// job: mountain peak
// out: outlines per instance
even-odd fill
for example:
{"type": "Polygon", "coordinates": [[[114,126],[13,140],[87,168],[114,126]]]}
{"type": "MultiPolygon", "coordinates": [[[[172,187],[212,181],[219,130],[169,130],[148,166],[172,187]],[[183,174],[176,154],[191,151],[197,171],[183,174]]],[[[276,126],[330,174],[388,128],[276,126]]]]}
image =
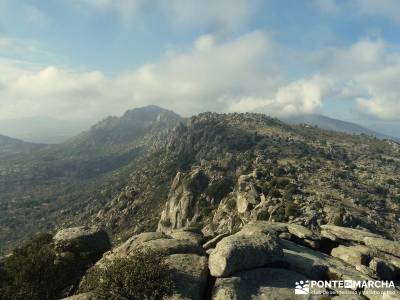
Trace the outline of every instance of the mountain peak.
{"type": "Polygon", "coordinates": [[[136,121],[150,122],[153,121],[161,121],[167,117],[175,119],[182,119],[179,115],[174,112],[155,105],[147,105],[149,106],[139,107],[129,110],[127,110],[121,118],[124,119],[133,119],[136,121]]]}

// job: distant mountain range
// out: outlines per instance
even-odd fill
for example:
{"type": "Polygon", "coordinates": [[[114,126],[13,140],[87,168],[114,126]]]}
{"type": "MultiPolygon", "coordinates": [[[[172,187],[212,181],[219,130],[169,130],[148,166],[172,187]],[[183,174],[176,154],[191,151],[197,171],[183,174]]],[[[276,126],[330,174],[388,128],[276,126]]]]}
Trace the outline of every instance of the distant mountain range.
{"type": "Polygon", "coordinates": [[[4,120],[0,120],[0,134],[29,142],[38,143],[54,144],[63,142],[72,137],[89,128],[92,123],[89,121],[72,121],[60,120],[48,117],[30,117],[32,118],[27,118],[4,120]]]}
{"type": "Polygon", "coordinates": [[[296,115],[288,117],[281,118],[281,120],[287,123],[292,124],[307,124],[311,125],[316,126],[322,129],[346,133],[351,134],[363,134],[381,139],[390,139],[400,143],[400,138],[387,135],[370,129],[351,122],[348,122],[332,118],[317,114],[304,114],[302,115],[296,115]]]}
{"type": "MultiPolygon", "coordinates": [[[[85,133],[81,133],[91,128],[92,123],[89,121],[72,121],[60,120],[48,117],[35,117],[9,120],[0,120],[0,135],[8,136],[17,139],[33,143],[55,144],[62,143],[73,137],[79,136],[73,140],[85,139],[85,133]]],[[[290,124],[307,124],[316,126],[322,129],[354,134],[364,134],[382,139],[390,139],[400,143],[400,137],[391,136],[359,125],[354,123],[332,118],[317,114],[305,114],[279,118],[283,121],[290,124]]],[[[109,117],[94,126],[95,132],[99,132],[109,125],[126,127],[135,126],[131,120],[145,117],[130,114],[136,114],[135,110],[128,110],[121,118],[115,117],[109,117]]],[[[145,116],[157,111],[156,106],[147,106],[145,116]]],[[[175,113],[170,112],[175,115],[175,119],[177,118],[175,113]]]]}
{"type": "Polygon", "coordinates": [[[31,143],[16,139],[8,137],[9,136],[0,135],[0,158],[5,155],[14,154],[23,154],[28,153],[31,151],[36,150],[45,146],[45,145],[31,143]]]}

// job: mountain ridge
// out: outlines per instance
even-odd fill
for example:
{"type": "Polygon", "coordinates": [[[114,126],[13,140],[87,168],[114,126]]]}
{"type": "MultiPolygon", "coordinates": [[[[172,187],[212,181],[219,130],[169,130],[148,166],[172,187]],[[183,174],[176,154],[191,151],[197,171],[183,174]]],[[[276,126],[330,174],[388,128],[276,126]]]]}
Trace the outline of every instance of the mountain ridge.
{"type": "Polygon", "coordinates": [[[343,132],[350,134],[363,134],[376,137],[380,139],[388,139],[392,140],[396,142],[400,142],[400,137],[396,137],[388,135],[381,133],[360,125],[356,123],[345,121],[339,119],[333,118],[318,114],[301,114],[280,118],[285,122],[292,124],[307,124],[320,127],[322,129],[343,132]]]}
{"type": "Polygon", "coordinates": [[[58,145],[51,145],[39,150],[0,163],[0,207],[4,213],[0,218],[0,241],[3,249],[10,249],[28,234],[38,230],[53,231],[57,228],[81,225],[93,225],[105,227],[115,241],[123,240],[133,234],[156,229],[160,224],[160,215],[167,203],[181,203],[176,207],[187,207],[185,211],[178,210],[173,204],[171,210],[182,220],[166,213],[161,225],[167,227],[171,224],[184,224],[200,226],[210,225],[214,231],[220,231],[230,224],[232,230],[250,218],[263,218],[270,215],[267,209],[274,209],[273,218],[287,220],[294,210],[297,218],[291,220],[305,226],[318,226],[317,222],[329,222],[334,219],[348,226],[359,226],[395,236],[396,226],[387,215],[398,215],[397,185],[400,167],[399,146],[373,137],[340,133],[302,125],[290,125],[262,114],[246,113],[221,114],[215,113],[203,113],[185,120],[169,110],[152,107],[146,118],[142,107],[119,117],[105,119],[77,138],[58,145]],[[249,178],[250,203],[241,203],[239,207],[249,207],[244,216],[234,210],[237,201],[232,195],[240,189],[239,177],[249,178]],[[289,181],[291,187],[291,195],[284,188],[289,181]],[[260,199],[267,199],[269,204],[259,203],[260,199]],[[231,215],[234,220],[226,220],[225,215],[231,215]],[[326,207],[322,212],[321,206],[323,202],[326,207]],[[372,219],[364,220],[362,214],[372,219]],[[333,207],[329,201],[336,201],[333,207]]]}

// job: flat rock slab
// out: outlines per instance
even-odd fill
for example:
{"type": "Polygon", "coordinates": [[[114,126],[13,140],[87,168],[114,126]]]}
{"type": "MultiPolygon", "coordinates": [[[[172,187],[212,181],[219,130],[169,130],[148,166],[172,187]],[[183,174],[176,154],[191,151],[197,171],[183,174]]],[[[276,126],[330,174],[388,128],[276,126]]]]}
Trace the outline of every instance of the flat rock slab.
{"type": "Polygon", "coordinates": [[[261,221],[254,221],[245,225],[241,230],[242,233],[251,234],[259,232],[266,234],[273,234],[278,235],[282,233],[289,233],[295,236],[300,239],[318,240],[321,238],[309,229],[303,226],[296,224],[275,222],[261,221]]]}
{"type": "Polygon", "coordinates": [[[183,230],[174,230],[169,233],[169,236],[174,239],[181,240],[190,240],[200,245],[202,242],[204,238],[202,234],[197,233],[189,231],[183,230]]]}
{"type": "Polygon", "coordinates": [[[212,294],[212,300],[240,300],[244,299],[259,300],[275,299],[280,300],[305,299],[311,299],[311,296],[305,295],[294,295],[294,287],[296,282],[308,280],[305,276],[295,272],[283,269],[271,268],[261,268],[252,270],[240,272],[235,274],[231,277],[225,278],[217,278],[212,294]]]}
{"type": "Polygon", "coordinates": [[[75,295],[67,298],[61,299],[64,300],[106,300],[105,298],[95,294],[91,292],[87,292],[89,293],[84,293],[75,295]]]}
{"type": "Polygon", "coordinates": [[[368,264],[374,254],[374,251],[367,247],[362,245],[350,246],[349,247],[341,245],[336,248],[332,249],[331,255],[334,257],[338,258],[347,263],[353,266],[362,265],[368,266],[368,264]]]}
{"type": "Polygon", "coordinates": [[[381,236],[365,230],[362,230],[350,228],[331,225],[321,225],[321,235],[327,238],[334,240],[338,239],[353,241],[362,243],[365,237],[372,237],[381,238],[381,236]]]}
{"type": "Polygon", "coordinates": [[[362,240],[366,245],[372,248],[388,253],[397,257],[400,257],[400,242],[393,241],[381,238],[371,237],[366,237],[362,240]]]}
{"type": "Polygon", "coordinates": [[[282,260],[286,263],[289,269],[304,275],[313,280],[323,280],[327,278],[331,280],[372,280],[370,277],[355,269],[354,267],[349,265],[338,259],[317,251],[307,248],[286,240],[281,240],[280,243],[283,249],[284,255],[282,260]]]}
{"type": "Polygon", "coordinates": [[[258,233],[250,235],[243,234],[241,232],[222,239],[211,253],[209,257],[209,267],[211,275],[215,277],[225,277],[235,272],[260,267],[278,261],[283,255],[282,250],[274,236],[269,236],[262,233],[258,233]]]}
{"type": "Polygon", "coordinates": [[[182,300],[201,300],[205,294],[206,290],[209,272],[208,269],[208,261],[206,257],[195,254],[175,254],[167,257],[166,262],[174,271],[172,275],[174,284],[174,295],[167,299],[182,300]]]}

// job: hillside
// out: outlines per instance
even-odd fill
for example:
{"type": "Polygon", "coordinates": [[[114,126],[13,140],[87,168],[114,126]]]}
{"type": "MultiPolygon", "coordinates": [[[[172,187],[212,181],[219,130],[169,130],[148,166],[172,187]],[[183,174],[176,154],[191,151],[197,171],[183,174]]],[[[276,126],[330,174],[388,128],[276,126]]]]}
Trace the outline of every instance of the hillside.
{"type": "Polygon", "coordinates": [[[398,144],[361,135],[349,135],[303,125],[289,125],[261,114],[226,114],[206,113],[184,120],[172,112],[155,107],[131,110],[120,118],[109,118],[92,127],[89,131],[63,144],[46,148],[26,156],[21,156],[5,163],[1,185],[1,209],[5,212],[1,217],[1,241],[3,250],[13,245],[28,234],[40,229],[53,231],[57,227],[67,227],[81,225],[102,225],[117,243],[136,233],[158,229],[166,231],[187,226],[196,226],[209,235],[234,230],[252,220],[269,220],[293,223],[316,229],[324,223],[367,229],[391,238],[399,238],[400,196],[400,148],[398,144]]]}
{"type": "Polygon", "coordinates": [[[134,233],[156,228],[165,231],[188,226],[200,227],[206,234],[215,234],[227,231],[234,231],[251,220],[287,221],[313,228],[328,224],[365,228],[393,238],[399,238],[399,225],[397,220],[399,216],[400,194],[399,186],[400,148],[397,144],[368,137],[337,133],[307,126],[291,126],[259,114],[231,114],[225,115],[206,113],[191,118],[187,125],[183,124],[158,140],[154,149],[130,176],[129,182],[122,188],[122,192],[105,205],[91,220],[91,224],[102,224],[117,238],[124,239],[134,233]]]}
{"type": "MultiPolygon", "coordinates": [[[[59,222],[66,221],[73,222],[82,215],[92,214],[97,212],[119,189],[123,185],[136,162],[146,151],[146,142],[150,137],[176,125],[181,119],[178,115],[166,110],[156,107],[147,107],[129,111],[122,117],[111,117],[95,125],[89,130],[61,144],[30,148],[29,152],[24,153],[20,151],[11,156],[0,158],[0,208],[2,212],[0,216],[0,249],[5,249],[11,247],[22,238],[26,238],[38,231],[51,231],[59,222]]],[[[13,140],[13,145],[20,150],[26,145],[11,139],[7,141],[9,146],[13,140]]]]}
{"type": "Polygon", "coordinates": [[[21,140],[8,137],[9,136],[0,135],[0,157],[5,157],[10,155],[19,154],[27,154],[31,151],[34,151],[44,147],[46,146],[42,144],[37,144],[25,142],[21,140]]]}

